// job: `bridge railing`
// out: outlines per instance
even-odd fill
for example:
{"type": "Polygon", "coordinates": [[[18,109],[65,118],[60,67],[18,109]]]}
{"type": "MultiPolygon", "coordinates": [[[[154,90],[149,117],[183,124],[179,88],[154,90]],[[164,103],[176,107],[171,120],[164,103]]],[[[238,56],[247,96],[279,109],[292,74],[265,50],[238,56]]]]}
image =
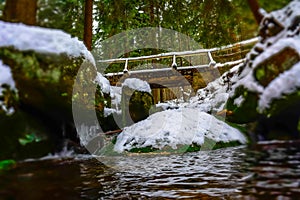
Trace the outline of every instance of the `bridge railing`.
{"type": "Polygon", "coordinates": [[[107,74],[108,76],[115,74],[125,73],[129,71],[146,70],[166,68],[168,66],[175,68],[179,66],[190,66],[203,65],[207,66],[214,65],[218,63],[220,67],[223,63],[237,61],[243,59],[250,50],[254,44],[258,42],[258,38],[253,38],[248,40],[247,40],[226,46],[208,49],[200,49],[191,51],[173,52],[162,53],[153,55],[135,57],[123,58],[119,58],[104,60],[98,60],[99,63],[104,63],[109,66],[112,65],[119,65],[123,66],[123,71],[119,71],[115,73],[111,73],[107,74]]]}

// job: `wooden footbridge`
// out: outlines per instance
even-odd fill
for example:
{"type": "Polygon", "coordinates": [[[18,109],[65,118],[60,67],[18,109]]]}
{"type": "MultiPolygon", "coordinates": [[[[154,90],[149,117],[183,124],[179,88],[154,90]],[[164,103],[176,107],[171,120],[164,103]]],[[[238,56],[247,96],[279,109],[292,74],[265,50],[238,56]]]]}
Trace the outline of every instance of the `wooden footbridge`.
{"type": "Polygon", "coordinates": [[[142,80],[147,81],[150,85],[155,102],[161,102],[172,99],[177,98],[179,93],[183,94],[183,91],[189,91],[189,94],[196,92],[199,88],[203,88],[210,82],[217,78],[232,67],[244,61],[246,55],[258,40],[258,38],[254,38],[249,40],[244,41],[234,44],[218,48],[206,49],[201,49],[192,51],[176,52],[171,52],[139,57],[121,58],[105,60],[100,60],[101,63],[114,64],[120,64],[124,66],[123,71],[112,73],[105,73],[104,76],[109,80],[111,85],[116,86],[121,85],[124,80],[128,78],[138,78],[142,80]]]}

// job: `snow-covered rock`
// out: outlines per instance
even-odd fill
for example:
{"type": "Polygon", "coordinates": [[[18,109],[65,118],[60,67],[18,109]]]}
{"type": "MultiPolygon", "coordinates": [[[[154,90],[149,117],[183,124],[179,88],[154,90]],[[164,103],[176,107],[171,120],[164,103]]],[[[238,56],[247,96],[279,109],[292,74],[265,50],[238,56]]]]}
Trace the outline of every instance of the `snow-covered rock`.
{"type": "MultiPolygon", "coordinates": [[[[0,159],[8,158],[15,156],[16,159],[23,158],[28,156],[32,157],[44,154],[48,154],[51,148],[59,148],[65,137],[77,142],[77,133],[74,127],[74,122],[72,112],[72,101],[78,104],[78,110],[94,109],[95,107],[91,101],[87,101],[88,98],[95,97],[95,90],[96,86],[94,81],[97,75],[95,64],[92,54],[88,51],[83,43],[76,38],[72,38],[70,35],[59,30],[50,29],[0,21],[0,91],[1,100],[0,103],[0,125],[1,129],[0,133],[3,143],[8,145],[1,145],[0,150],[1,154],[0,159]],[[8,85],[12,91],[17,90],[17,98],[11,98],[13,95],[7,92],[8,85]],[[73,93],[74,80],[78,80],[80,84],[77,88],[77,92],[73,93]],[[30,154],[29,152],[39,153],[39,155],[30,154]],[[78,77],[77,76],[79,69],[82,69],[78,77]],[[6,110],[6,116],[1,110],[6,110]],[[33,151],[29,148],[39,148],[33,151]],[[5,92],[4,99],[2,96],[5,92]]],[[[100,113],[103,99],[100,92],[97,95],[97,105],[100,113]]]]}
{"type": "Polygon", "coordinates": [[[150,147],[154,149],[161,149],[168,146],[174,149],[182,145],[191,145],[195,144],[200,146],[203,145],[206,139],[214,141],[210,146],[212,150],[214,146],[217,142],[222,142],[226,143],[234,141],[238,142],[241,144],[245,144],[247,140],[243,134],[236,129],[231,127],[222,121],[204,112],[202,112],[198,109],[186,108],[181,108],[183,109],[169,110],[156,113],[152,115],[148,118],[129,127],[126,127],[118,137],[115,145],[114,150],[118,152],[129,151],[134,148],[143,148],[150,147]]]}
{"type": "Polygon", "coordinates": [[[281,9],[265,15],[260,25],[260,39],[247,56],[247,60],[238,77],[239,80],[233,86],[227,105],[227,109],[231,111],[232,115],[228,116],[228,120],[241,123],[247,123],[253,121],[258,121],[258,127],[255,131],[265,135],[272,133],[273,137],[267,136],[263,138],[276,139],[276,135],[280,135],[279,132],[285,133],[285,138],[291,138],[287,136],[291,134],[293,139],[299,137],[299,132],[297,129],[300,116],[300,27],[300,1],[294,0],[285,7],[281,9]]]}
{"type": "Polygon", "coordinates": [[[49,29],[38,27],[29,26],[19,23],[11,23],[0,21],[0,36],[0,47],[11,47],[17,50],[22,51],[33,51],[46,54],[66,54],[71,57],[83,57],[89,60],[95,67],[95,62],[92,55],[86,48],[82,41],[79,41],[78,38],[72,38],[69,34],[65,33],[61,30],[49,29]]]}
{"type": "Polygon", "coordinates": [[[136,91],[145,92],[149,93],[150,94],[151,94],[151,90],[150,86],[147,82],[140,79],[134,78],[128,78],[122,83],[122,87],[128,86],[127,87],[136,91]]]}
{"type": "MultiPolygon", "coordinates": [[[[299,17],[300,15],[300,1],[293,1],[284,8],[280,10],[272,12],[266,15],[263,20],[260,27],[260,33],[261,37],[259,43],[257,43],[248,55],[248,61],[240,75],[238,83],[234,85],[235,92],[230,93],[233,98],[241,98],[242,96],[246,99],[250,96],[257,100],[254,112],[264,113],[268,113],[274,108],[273,103],[294,93],[300,88],[299,78],[300,44],[300,27],[299,17]],[[245,91],[249,94],[248,96],[244,94],[236,95],[239,89],[245,91]]],[[[241,106],[246,103],[246,100],[241,106]]]]}

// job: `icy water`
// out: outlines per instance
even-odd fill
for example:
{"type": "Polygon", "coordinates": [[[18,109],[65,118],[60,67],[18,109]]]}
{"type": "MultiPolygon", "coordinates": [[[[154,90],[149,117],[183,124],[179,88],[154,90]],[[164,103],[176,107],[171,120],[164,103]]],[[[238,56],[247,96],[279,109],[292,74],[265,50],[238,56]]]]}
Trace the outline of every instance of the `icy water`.
{"type": "Polygon", "coordinates": [[[127,157],[114,158],[109,162],[105,162],[106,166],[90,155],[79,155],[59,157],[55,156],[37,160],[26,161],[18,163],[15,168],[0,175],[0,199],[270,199],[300,199],[300,143],[270,143],[257,145],[254,149],[246,146],[191,153],[169,155],[165,154],[133,154],[127,157]]]}

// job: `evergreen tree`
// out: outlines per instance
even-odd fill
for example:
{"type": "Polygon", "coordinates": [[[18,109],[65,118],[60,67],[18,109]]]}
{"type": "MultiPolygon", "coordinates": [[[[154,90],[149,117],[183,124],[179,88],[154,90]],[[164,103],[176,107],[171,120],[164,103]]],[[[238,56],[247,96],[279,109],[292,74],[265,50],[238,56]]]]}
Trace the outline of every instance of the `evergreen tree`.
{"type": "MultiPolygon", "coordinates": [[[[258,27],[252,14],[248,2],[243,0],[141,0],[94,0],[93,13],[94,20],[93,41],[94,46],[110,37],[127,30],[146,27],[160,27],[174,30],[189,36],[201,44],[206,48],[229,44],[256,36],[258,27]]],[[[37,3],[37,17],[32,17],[37,20],[37,25],[45,27],[60,29],[82,40],[84,33],[84,20],[85,0],[12,0],[8,1],[0,0],[0,8],[2,11],[2,18],[6,19],[8,15],[3,13],[4,7],[4,2],[6,2],[6,10],[12,3],[19,8],[22,7],[22,10],[16,14],[20,15],[24,11],[28,12],[35,9],[34,3],[37,3]],[[24,2],[30,2],[30,5],[24,7],[24,2]]],[[[268,12],[281,8],[287,4],[290,0],[275,0],[271,3],[266,0],[257,0],[258,4],[268,12]]],[[[155,53],[159,52],[161,41],[176,41],[176,38],[163,38],[159,34],[156,41],[152,41],[157,45],[157,50],[141,50],[137,52],[131,52],[131,55],[142,55],[155,53]]],[[[124,45],[131,45],[133,40],[131,37],[124,45]]],[[[186,45],[185,41],[177,41],[180,43],[186,45]]],[[[35,24],[35,22],[31,22],[27,24],[35,24]]],[[[182,49],[189,48],[182,46],[182,49]]]]}

